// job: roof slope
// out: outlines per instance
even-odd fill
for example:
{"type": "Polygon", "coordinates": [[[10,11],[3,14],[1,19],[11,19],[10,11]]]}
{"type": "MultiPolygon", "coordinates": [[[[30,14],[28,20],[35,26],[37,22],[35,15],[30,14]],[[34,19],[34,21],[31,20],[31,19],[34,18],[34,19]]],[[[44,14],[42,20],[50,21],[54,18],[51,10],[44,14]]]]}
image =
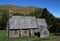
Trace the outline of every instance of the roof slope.
{"type": "Polygon", "coordinates": [[[10,20],[10,29],[19,29],[32,28],[37,28],[36,22],[35,21],[35,17],[29,16],[12,16],[12,18],[10,20]]]}
{"type": "Polygon", "coordinates": [[[47,27],[48,27],[46,22],[45,19],[35,19],[37,20],[38,28],[39,33],[40,32],[45,28],[47,29],[47,27]]]}
{"type": "Polygon", "coordinates": [[[43,26],[48,27],[46,22],[45,19],[36,19],[37,21],[38,26],[43,26]]]}

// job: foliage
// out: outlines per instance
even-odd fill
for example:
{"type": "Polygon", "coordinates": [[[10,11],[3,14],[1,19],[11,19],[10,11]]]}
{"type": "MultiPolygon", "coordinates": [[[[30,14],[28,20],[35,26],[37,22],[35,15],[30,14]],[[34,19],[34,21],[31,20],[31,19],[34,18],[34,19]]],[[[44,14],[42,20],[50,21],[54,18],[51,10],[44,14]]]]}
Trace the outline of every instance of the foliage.
{"type": "Polygon", "coordinates": [[[13,15],[19,16],[23,16],[23,14],[19,13],[14,13],[13,15]]]}
{"type": "Polygon", "coordinates": [[[57,18],[56,17],[55,22],[51,28],[50,26],[50,31],[53,33],[55,33],[55,35],[60,35],[60,18],[57,18]]]}
{"type": "Polygon", "coordinates": [[[3,12],[1,22],[1,29],[6,29],[7,23],[9,17],[8,12],[8,10],[2,10],[3,12]]]}

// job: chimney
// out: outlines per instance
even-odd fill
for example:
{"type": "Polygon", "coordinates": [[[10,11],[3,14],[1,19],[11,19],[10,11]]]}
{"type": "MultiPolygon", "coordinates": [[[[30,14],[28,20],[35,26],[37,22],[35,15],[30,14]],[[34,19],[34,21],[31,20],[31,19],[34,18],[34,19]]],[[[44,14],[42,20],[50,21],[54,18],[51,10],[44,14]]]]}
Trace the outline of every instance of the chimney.
{"type": "Polygon", "coordinates": [[[12,17],[13,15],[13,10],[9,10],[9,17],[12,17]]]}

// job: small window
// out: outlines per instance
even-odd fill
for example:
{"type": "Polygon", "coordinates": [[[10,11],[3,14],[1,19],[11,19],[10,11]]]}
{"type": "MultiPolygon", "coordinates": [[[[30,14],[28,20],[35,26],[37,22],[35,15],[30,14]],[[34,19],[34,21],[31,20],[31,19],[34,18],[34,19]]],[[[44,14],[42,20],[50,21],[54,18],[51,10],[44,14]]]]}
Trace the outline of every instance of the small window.
{"type": "Polygon", "coordinates": [[[46,35],[46,31],[44,31],[44,35],[46,35]]]}
{"type": "Polygon", "coordinates": [[[24,30],[24,33],[27,34],[27,30],[24,30]]]}
{"type": "Polygon", "coordinates": [[[15,30],[15,34],[17,34],[18,30],[15,30]]]}

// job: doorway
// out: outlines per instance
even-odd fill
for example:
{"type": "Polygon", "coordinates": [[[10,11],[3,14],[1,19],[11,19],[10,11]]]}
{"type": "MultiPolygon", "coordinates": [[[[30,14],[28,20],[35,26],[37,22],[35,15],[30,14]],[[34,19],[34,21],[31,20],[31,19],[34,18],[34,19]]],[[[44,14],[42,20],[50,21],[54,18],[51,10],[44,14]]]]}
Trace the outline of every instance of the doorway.
{"type": "Polygon", "coordinates": [[[40,33],[38,32],[34,32],[34,36],[35,35],[39,37],[40,37],[40,33]]]}

